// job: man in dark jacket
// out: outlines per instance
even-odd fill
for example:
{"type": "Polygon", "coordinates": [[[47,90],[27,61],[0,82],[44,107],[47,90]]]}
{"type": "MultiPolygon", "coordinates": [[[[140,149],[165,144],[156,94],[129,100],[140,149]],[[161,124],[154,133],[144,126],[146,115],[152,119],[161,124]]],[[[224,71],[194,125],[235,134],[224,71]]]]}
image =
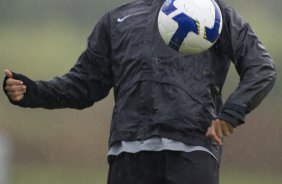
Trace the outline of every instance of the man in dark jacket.
{"type": "Polygon", "coordinates": [[[273,62],[268,53],[248,24],[230,7],[220,0],[218,3],[221,9],[223,17],[223,29],[220,38],[212,48],[200,54],[188,56],[184,56],[169,48],[162,40],[157,29],[157,16],[163,0],[137,0],[121,6],[105,14],[98,22],[88,40],[88,47],[78,60],[76,64],[68,73],[61,77],[57,77],[49,81],[34,81],[23,75],[5,69],[4,89],[11,103],[24,107],[41,107],[49,109],[60,108],[71,108],[82,109],[90,106],[107,96],[111,88],[114,87],[115,103],[110,133],[108,158],[110,166],[108,184],[161,184],[168,183],[181,184],[185,183],[198,184],[217,184],[222,137],[231,134],[236,127],[244,123],[245,115],[255,108],[270,91],[275,81],[275,71],[273,62]],[[240,77],[239,86],[223,105],[221,97],[221,92],[231,60],[234,64],[240,77]]]}

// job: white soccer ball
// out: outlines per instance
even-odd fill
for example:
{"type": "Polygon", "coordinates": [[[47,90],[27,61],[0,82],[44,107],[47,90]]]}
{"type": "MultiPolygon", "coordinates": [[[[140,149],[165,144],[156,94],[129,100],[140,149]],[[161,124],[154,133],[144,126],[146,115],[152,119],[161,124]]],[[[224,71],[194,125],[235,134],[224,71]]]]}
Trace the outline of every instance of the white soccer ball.
{"type": "Polygon", "coordinates": [[[158,26],[160,34],[163,39],[165,43],[175,50],[185,55],[197,54],[207,50],[215,43],[221,33],[223,20],[222,19],[222,15],[219,7],[215,0],[166,0],[160,10],[158,17],[158,26]]]}

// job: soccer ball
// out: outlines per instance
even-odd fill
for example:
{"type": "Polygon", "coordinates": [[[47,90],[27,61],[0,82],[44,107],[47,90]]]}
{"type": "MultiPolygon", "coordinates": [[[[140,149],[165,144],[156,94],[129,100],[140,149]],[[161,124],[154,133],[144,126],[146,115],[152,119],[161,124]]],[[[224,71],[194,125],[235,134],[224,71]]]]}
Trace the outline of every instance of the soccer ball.
{"type": "Polygon", "coordinates": [[[162,6],[159,13],[158,18],[158,28],[161,36],[165,43],[175,50],[185,55],[188,55],[200,53],[210,48],[216,41],[218,39],[222,29],[222,15],[219,7],[217,3],[213,0],[166,0],[162,6]]]}

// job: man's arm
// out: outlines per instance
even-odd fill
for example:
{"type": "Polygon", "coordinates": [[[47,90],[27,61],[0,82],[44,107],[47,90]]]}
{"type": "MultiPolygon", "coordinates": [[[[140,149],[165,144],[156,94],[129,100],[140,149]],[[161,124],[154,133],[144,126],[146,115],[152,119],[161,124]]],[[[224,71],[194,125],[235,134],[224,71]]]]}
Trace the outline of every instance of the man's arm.
{"type": "Polygon", "coordinates": [[[7,70],[5,71],[6,75],[4,82],[4,89],[11,103],[24,107],[40,107],[52,109],[55,108],[65,108],[65,107],[81,109],[90,106],[95,102],[105,97],[108,93],[112,86],[112,79],[110,55],[110,44],[108,36],[107,19],[107,15],[105,15],[97,24],[94,29],[88,40],[88,48],[82,53],[74,67],[66,74],[61,77],[56,77],[49,81],[34,81],[23,75],[13,73],[7,70]]]}
{"type": "Polygon", "coordinates": [[[255,34],[248,23],[246,23],[240,15],[234,10],[222,1],[219,1],[223,13],[224,23],[223,31],[228,39],[228,43],[226,45],[228,52],[228,54],[232,60],[240,77],[240,83],[236,90],[230,96],[225,103],[216,120],[212,121],[210,127],[207,132],[207,136],[213,138],[218,144],[222,144],[221,140],[222,136],[227,136],[234,132],[234,128],[244,123],[245,115],[258,106],[265,96],[269,93],[273,86],[275,81],[276,75],[274,64],[269,54],[255,34]]]}
{"type": "Polygon", "coordinates": [[[269,93],[273,86],[276,78],[276,74],[274,64],[269,54],[265,48],[251,28],[249,24],[245,22],[241,16],[236,13],[231,7],[224,5],[225,20],[227,31],[229,35],[231,48],[229,54],[240,77],[240,82],[236,90],[229,97],[223,107],[218,117],[218,118],[230,123],[234,127],[236,127],[243,123],[244,123],[245,115],[250,112],[259,105],[266,95],[269,93]]]}

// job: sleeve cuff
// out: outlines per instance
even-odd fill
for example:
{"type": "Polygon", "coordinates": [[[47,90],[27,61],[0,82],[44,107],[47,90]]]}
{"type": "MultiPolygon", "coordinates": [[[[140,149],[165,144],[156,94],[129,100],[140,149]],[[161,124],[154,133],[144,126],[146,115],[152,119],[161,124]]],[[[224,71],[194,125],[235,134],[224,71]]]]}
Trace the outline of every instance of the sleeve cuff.
{"type": "Polygon", "coordinates": [[[225,105],[221,112],[219,113],[218,118],[227,122],[233,126],[234,128],[244,123],[245,121],[245,116],[247,112],[248,112],[246,108],[239,106],[235,105],[231,104],[233,105],[225,105]]]}

